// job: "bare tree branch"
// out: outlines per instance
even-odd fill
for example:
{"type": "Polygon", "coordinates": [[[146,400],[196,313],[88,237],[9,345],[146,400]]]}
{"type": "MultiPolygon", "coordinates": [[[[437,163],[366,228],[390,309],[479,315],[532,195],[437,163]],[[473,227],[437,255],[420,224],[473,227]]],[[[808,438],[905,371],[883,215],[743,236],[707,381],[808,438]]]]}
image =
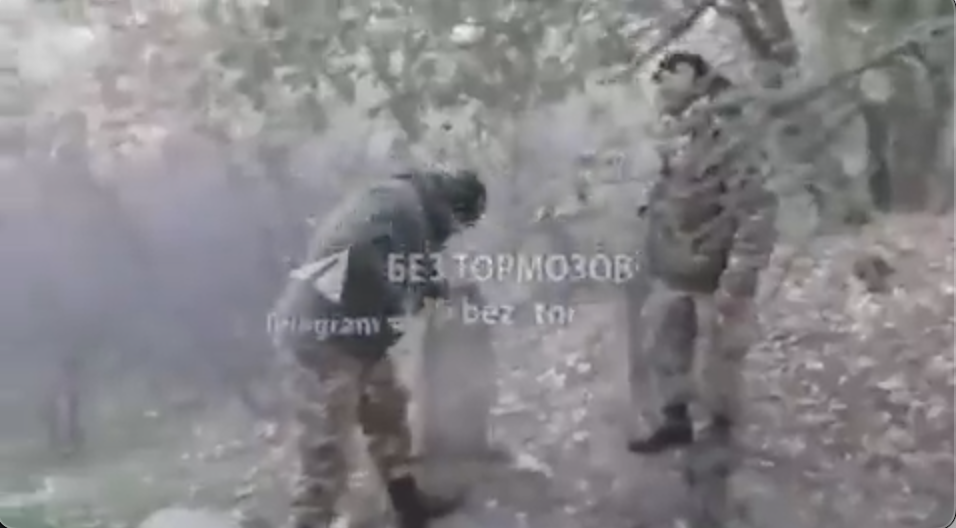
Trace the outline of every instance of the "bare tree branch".
{"type": "Polygon", "coordinates": [[[682,37],[692,29],[707,11],[715,5],[716,0],[703,0],[690,7],[690,11],[686,14],[682,12],[671,16],[669,21],[665,23],[664,35],[642,52],[635,55],[624,70],[601,81],[600,84],[609,84],[622,81],[629,78],[649,60],[657,55],[674,41],[682,37]]]}
{"type": "Polygon", "coordinates": [[[774,45],[772,41],[760,26],[759,22],[750,4],[745,0],[730,0],[731,4],[716,5],[715,10],[720,14],[732,20],[737,26],[751,51],[761,60],[773,60],[774,45]]]}
{"type": "Polygon", "coordinates": [[[633,58],[629,67],[631,71],[635,71],[641,67],[650,59],[658,54],[675,40],[680,38],[690,31],[710,8],[714,7],[716,0],[702,0],[691,6],[687,7],[691,10],[685,15],[681,16],[670,23],[666,24],[663,37],[643,52],[637,55],[633,58]]]}
{"type": "MultiPolygon", "coordinates": [[[[945,20],[927,25],[922,31],[915,32],[855,67],[841,71],[827,78],[808,85],[800,90],[774,89],[734,88],[711,103],[699,105],[694,116],[685,120],[673,129],[674,134],[685,133],[698,126],[721,110],[731,110],[756,107],[764,109],[766,114],[778,118],[784,117],[789,113],[805,108],[806,104],[833,90],[840,89],[848,82],[856,79],[868,70],[881,66],[898,55],[907,52],[913,44],[939,38],[945,33],[954,31],[954,20],[945,20]]],[[[744,144],[752,143],[766,136],[766,128],[772,121],[765,118],[748,124],[750,128],[749,133],[736,136],[733,140],[726,142],[725,148],[713,151],[712,163],[720,163],[744,144]]]]}

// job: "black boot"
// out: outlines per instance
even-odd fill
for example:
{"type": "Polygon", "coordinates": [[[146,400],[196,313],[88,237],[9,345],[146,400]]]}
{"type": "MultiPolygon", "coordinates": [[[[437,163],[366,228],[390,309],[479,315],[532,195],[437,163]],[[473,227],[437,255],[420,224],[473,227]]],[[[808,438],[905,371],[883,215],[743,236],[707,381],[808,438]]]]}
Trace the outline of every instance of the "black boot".
{"type": "Polygon", "coordinates": [[[398,521],[398,528],[428,528],[429,521],[451,514],[461,506],[461,500],[455,499],[448,499],[424,494],[419,488],[414,478],[410,476],[406,476],[390,481],[387,486],[388,493],[398,521]]]}
{"type": "Polygon", "coordinates": [[[631,452],[641,454],[655,454],[673,448],[690,444],[694,441],[693,424],[686,405],[677,404],[665,407],[663,411],[664,423],[648,437],[630,442],[628,447],[631,452]]]}

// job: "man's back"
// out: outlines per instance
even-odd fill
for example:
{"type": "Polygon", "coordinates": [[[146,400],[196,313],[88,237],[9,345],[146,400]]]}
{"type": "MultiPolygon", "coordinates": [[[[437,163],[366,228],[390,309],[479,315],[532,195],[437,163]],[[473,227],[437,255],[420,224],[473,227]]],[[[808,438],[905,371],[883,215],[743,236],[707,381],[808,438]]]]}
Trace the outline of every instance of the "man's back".
{"type": "Polygon", "coordinates": [[[273,318],[279,324],[286,323],[284,341],[286,345],[311,346],[315,336],[312,332],[294,336],[296,340],[289,342],[288,330],[290,326],[307,327],[311,324],[322,329],[321,340],[355,344],[381,353],[400,337],[389,324],[393,317],[400,315],[415,285],[389,281],[389,254],[405,255],[422,254],[444,241],[451,231],[451,217],[434,184],[411,177],[389,179],[371,186],[347,198],[324,218],[311,239],[305,264],[301,269],[316,268],[316,276],[291,278],[278,302],[273,318]],[[316,285],[317,276],[328,271],[322,266],[323,260],[335,260],[337,266],[345,266],[335,296],[320,292],[316,285]],[[358,328],[354,333],[349,327],[358,328]]]}

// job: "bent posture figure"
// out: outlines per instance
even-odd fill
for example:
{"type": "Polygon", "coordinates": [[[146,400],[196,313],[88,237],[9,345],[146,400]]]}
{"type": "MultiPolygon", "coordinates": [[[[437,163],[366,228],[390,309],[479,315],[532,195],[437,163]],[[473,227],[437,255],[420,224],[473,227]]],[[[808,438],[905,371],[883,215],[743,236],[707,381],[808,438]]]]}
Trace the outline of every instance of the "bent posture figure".
{"type": "Polygon", "coordinates": [[[419,490],[410,462],[411,443],[407,415],[407,394],[398,382],[387,350],[401,338],[401,329],[395,325],[396,317],[421,310],[426,298],[446,297],[448,288],[434,270],[416,270],[400,282],[390,280],[389,263],[431,262],[430,255],[440,250],[453,234],[475,223],[484,214],[486,188],[472,171],[455,173],[417,173],[396,176],[364,190],[332,211],[316,232],[308,250],[308,263],[289,281],[270,319],[278,351],[288,360],[292,393],[296,403],[298,452],[300,460],[289,528],[327,528],[334,523],[336,505],[347,489],[348,469],[346,459],[356,421],[367,437],[369,454],[386,485],[400,528],[427,528],[429,520],[452,512],[458,501],[428,496],[419,490]]]}
{"type": "Polygon", "coordinates": [[[646,207],[647,232],[644,253],[654,285],[646,307],[651,339],[649,354],[664,404],[662,425],[646,437],[632,441],[628,447],[635,453],[654,453],[694,442],[695,433],[688,406],[695,399],[709,415],[711,425],[705,430],[719,438],[730,439],[733,425],[739,421],[743,357],[755,337],[757,321],[753,305],[759,273],[767,264],[776,240],[776,197],[765,188],[763,162],[750,152],[727,150],[729,124],[739,120],[740,112],[727,111],[705,114],[705,106],[731,85],[727,79],[714,73],[700,55],[674,52],[662,60],[654,77],[664,104],[663,120],[673,121],[674,131],[661,150],[662,168],[646,207]]]}

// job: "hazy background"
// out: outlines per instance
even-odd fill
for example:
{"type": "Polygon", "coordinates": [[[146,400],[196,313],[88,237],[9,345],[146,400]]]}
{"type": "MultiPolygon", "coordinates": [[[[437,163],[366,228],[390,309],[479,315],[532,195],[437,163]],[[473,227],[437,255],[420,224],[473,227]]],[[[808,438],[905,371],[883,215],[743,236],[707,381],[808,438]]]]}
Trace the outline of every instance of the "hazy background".
{"type": "MultiPolygon", "coordinates": [[[[454,246],[484,252],[544,251],[633,252],[640,246],[640,224],[634,213],[653,174],[653,102],[645,79],[660,49],[680,45],[705,54],[741,85],[762,117],[749,140],[770,150],[783,206],[779,222],[785,236],[761,296],[768,334],[747,369],[754,382],[753,472],[746,474],[746,501],[784,526],[939,526],[953,508],[953,13],[947,0],[806,3],[740,0],[717,2],[446,2],[259,2],[73,2],[5,0],[0,5],[0,105],[0,481],[0,520],[16,515],[57,526],[135,526],[152,511],[176,504],[281,513],[281,481],[290,472],[265,317],[288,271],[299,261],[310,225],[346,192],[402,168],[435,164],[473,166],[486,175],[492,193],[487,221],[454,246]],[[895,268],[889,292],[873,293],[853,276],[854,265],[876,255],[895,268]],[[539,222],[543,210],[556,212],[557,220],[539,222]]],[[[631,526],[636,518],[668,524],[679,511],[679,483],[666,467],[635,461],[622,453],[623,361],[628,349],[627,309],[640,302],[622,288],[605,287],[573,293],[580,317],[565,329],[522,324],[495,330],[496,438],[539,462],[495,482],[507,515],[526,511],[536,526],[631,526]],[[555,504],[577,509],[554,518],[555,504]],[[535,490],[516,497],[507,486],[535,490]]],[[[495,302],[523,305],[556,293],[514,284],[488,284],[484,292],[495,302]]]]}

